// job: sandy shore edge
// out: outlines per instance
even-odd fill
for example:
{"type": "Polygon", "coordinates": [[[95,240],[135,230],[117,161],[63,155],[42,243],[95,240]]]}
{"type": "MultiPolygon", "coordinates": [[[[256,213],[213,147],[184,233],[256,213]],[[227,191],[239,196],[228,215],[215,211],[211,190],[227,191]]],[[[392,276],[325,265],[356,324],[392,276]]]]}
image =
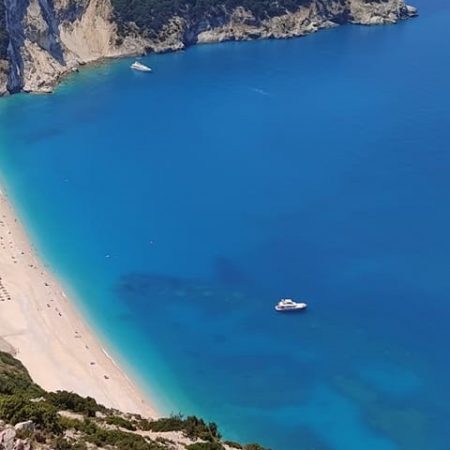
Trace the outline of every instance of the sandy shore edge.
{"type": "Polygon", "coordinates": [[[84,396],[90,396],[106,406],[126,412],[138,413],[148,417],[159,417],[158,413],[145,394],[133,383],[116,363],[67,297],[54,275],[47,270],[34,249],[24,230],[4,189],[0,187],[0,349],[10,351],[25,365],[34,381],[47,390],[52,391],[62,389],[75,392],[84,396]]]}

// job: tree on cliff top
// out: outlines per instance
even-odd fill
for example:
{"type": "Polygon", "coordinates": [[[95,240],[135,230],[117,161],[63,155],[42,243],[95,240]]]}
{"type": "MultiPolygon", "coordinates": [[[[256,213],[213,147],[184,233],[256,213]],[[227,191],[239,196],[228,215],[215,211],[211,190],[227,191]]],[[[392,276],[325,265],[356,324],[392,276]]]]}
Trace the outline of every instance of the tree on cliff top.
{"type": "Polygon", "coordinates": [[[193,22],[198,22],[206,18],[210,19],[219,18],[225,12],[229,12],[240,6],[252,12],[257,20],[280,15],[288,11],[293,11],[301,5],[309,4],[311,0],[280,0],[276,1],[270,0],[130,0],[112,0],[116,19],[122,30],[126,29],[126,24],[135,23],[141,31],[145,31],[150,34],[158,33],[169,20],[176,15],[184,17],[193,22]]]}
{"type": "Polygon", "coordinates": [[[5,6],[3,1],[0,1],[0,59],[6,59],[7,53],[7,48],[9,40],[8,34],[6,28],[6,13],[5,6]]]}

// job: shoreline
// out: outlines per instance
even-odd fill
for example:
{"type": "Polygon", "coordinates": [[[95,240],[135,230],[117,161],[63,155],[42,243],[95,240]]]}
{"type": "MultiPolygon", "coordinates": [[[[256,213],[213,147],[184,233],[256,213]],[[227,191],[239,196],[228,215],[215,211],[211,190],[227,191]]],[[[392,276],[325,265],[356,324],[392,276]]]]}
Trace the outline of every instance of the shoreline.
{"type": "MultiPolygon", "coordinates": [[[[183,50],[195,45],[218,43],[230,41],[243,41],[269,39],[285,39],[301,37],[323,30],[346,24],[373,25],[393,24],[418,15],[416,8],[405,3],[405,0],[387,0],[381,3],[367,3],[361,0],[347,0],[343,3],[337,0],[330,0],[328,8],[319,0],[314,0],[310,6],[299,6],[293,11],[283,10],[277,15],[259,18],[252,11],[241,6],[237,6],[229,11],[223,11],[220,22],[204,20],[199,22],[190,20],[179,11],[175,12],[154,38],[150,38],[143,30],[121,35],[118,31],[119,23],[115,21],[111,4],[106,1],[106,7],[97,12],[96,8],[102,0],[91,0],[72,22],[62,20],[59,24],[58,32],[55,37],[64,50],[63,61],[59,61],[55,54],[42,48],[39,42],[26,41],[27,45],[19,40],[17,44],[23,52],[26,46],[27,64],[28,69],[24,71],[22,57],[10,59],[8,55],[0,59],[0,96],[22,92],[40,94],[51,94],[62,81],[72,73],[79,71],[82,66],[100,63],[107,60],[171,52],[183,50]],[[38,67],[38,71],[29,68],[38,67]]],[[[29,36],[25,25],[12,24],[22,28],[23,35],[29,36]]],[[[42,18],[42,28],[46,28],[46,23],[42,18]]],[[[55,23],[61,19],[55,16],[55,23]]]]}
{"type": "Polygon", "coordinates": [[[157,410],[148,397],[127,374],[110,355],[111,351],[104,346],[73,303],[69,299],[55,276],[47,269],[34,248],[25,231],[5,190],[4,185],[0,185],[0,312],[2,319],[0,323],[0,349],[9,351],[22,362],[35,382],[48,391],[65,390],[74,392],[83,396],[89,396],[107,407],[152,418],[160,417],[157,410]]]}

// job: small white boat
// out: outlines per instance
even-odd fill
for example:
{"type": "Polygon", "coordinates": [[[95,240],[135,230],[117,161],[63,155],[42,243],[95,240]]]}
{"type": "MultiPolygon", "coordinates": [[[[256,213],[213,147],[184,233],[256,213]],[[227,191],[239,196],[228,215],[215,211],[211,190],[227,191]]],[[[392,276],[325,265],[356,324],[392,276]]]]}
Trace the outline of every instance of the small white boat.
{"type": "Polygon", "coordinates": [[[131,69],[138,71],[145,72],[151,72],[152,70],[151,68],[137,61],[136,61],[131,65],[131,69]]]}
{"type": "Polygon", "coordinates": [[[279,312],[284,312],[297,311],[304,310],[308,307],[306,303],[298,303],[294,301],[291,299],[281,299],[275,307],[275,310],[279,312]]]}

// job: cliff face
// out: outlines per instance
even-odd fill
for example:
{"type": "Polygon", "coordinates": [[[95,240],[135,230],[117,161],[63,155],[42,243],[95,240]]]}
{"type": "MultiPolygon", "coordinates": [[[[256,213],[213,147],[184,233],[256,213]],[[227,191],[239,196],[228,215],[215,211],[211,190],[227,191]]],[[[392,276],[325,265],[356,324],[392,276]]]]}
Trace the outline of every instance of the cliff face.
{"type": "Polygon", "coordinates": [[[120,21],[110,0],[0,0],[0,95],[22,91],[31,92],[49,92],[58,80],[81,65],[101,59],[150,52],[177,50],[197,43],[268,38],[283,38],[300,36],[344,23],[353,23],[369,25],[391,23],[416,15],[416,9],[406,5],[403,0],[309,0],[293,11],[279,10],[273,15],[259,18],[250,10],[239,7],[229,10],[225,7],[215,9],[213,14],[204,14],[196,17],[182,12],[176,13],[154,32],[142,28],[130,21],[124,23],[120,21]]]}

